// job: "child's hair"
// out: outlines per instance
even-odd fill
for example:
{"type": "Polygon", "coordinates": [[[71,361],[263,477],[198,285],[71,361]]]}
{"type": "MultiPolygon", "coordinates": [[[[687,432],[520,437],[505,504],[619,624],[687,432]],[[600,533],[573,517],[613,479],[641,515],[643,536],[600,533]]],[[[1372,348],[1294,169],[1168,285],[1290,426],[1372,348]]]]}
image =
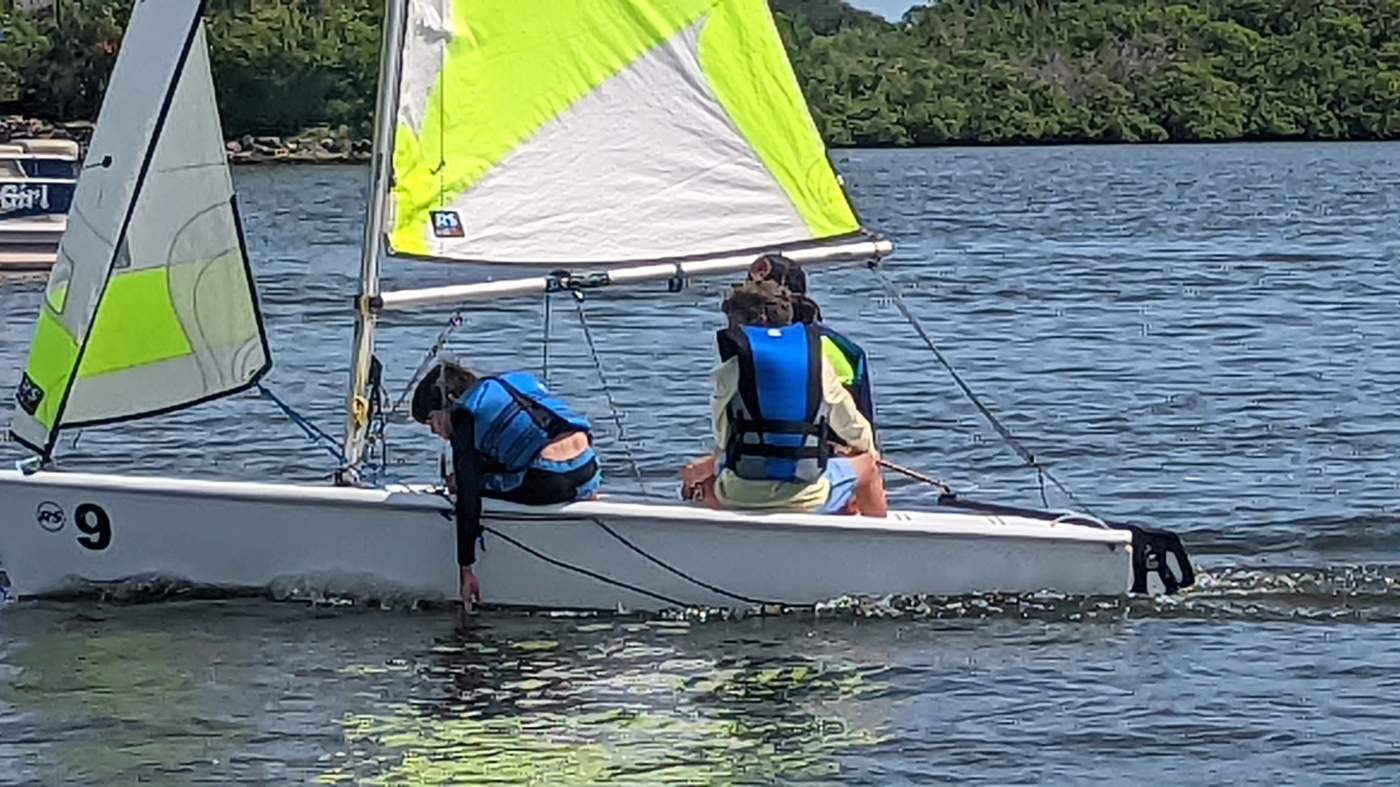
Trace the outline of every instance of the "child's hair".
{"type": "Polygon", "coordinates": [[[807,279],[804,271],[798,263],[780,254],[766,254],[756,259],[749,268],[749,281],[767,281],[774,282],[788,290],[793,310],[793,320],[809,324],[821,321],[821,311],[819,305],[808,296],[807,279]]]}
{"type": "Polygon", "coordinates": [[[411,404],[411,415],[415,421],[426,424],[432,412],[447,409],[460,397],[475,386],[478,378],[470,371],[450,361],[441,361],[426,373],[415,389],[411,404]]]}
{"type": "Polygon", "coordinates": [[[793,307],[790,292],[773,281],[748,281],[735,287],[723,303],[723,310],[738,325],[762,325],[783,327],[793,323],[793,307]]]}

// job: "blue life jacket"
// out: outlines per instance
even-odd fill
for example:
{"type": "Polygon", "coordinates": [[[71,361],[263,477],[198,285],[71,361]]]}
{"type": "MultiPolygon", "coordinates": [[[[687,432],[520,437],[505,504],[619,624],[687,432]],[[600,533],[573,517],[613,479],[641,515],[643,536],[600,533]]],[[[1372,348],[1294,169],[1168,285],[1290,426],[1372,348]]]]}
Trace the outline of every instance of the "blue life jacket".
{"type": "Polygon", "coordinates": [[[830,339],[842,353],[855,371],[855,375],[850,390],[857,408],[871,425],[873,436],[875,425],[875,410],[867,356],[862,347],[852,340],[824,324],[816,324],[821,335],[830,339]]]}
{"type": "Polygon", "coordinates": [[[473,419],[476,452],[483,462],[485,471],[492,473],[517,473],[525,470],[547,445],[561,436],[575,432],[591,433],[591,423],[549,392],[534,376],[524,372],[513,372],[481,379],[460,401],[458,406],[470,413],[473,419]]]}
{"type": "Polygon", "coordinates": [[[829,409],[823,395],[820,333],[813,325],[797,324],[782,328],[751,326],[719,332],[718,341],[721,360],[737,359],[739,366],[739,393],[728,403],[730,432],[725,450],[725,467],[744,479],[812,483],[822,478],[830,453],[829,409]]]}

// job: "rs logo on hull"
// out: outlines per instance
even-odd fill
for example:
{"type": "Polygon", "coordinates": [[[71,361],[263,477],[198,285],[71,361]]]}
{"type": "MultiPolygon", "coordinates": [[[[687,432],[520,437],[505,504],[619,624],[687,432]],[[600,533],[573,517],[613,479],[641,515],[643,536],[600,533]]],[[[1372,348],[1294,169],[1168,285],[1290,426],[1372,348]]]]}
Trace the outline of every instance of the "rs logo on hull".
{"type": "MultiPolygon", "coordinates": [[[[110,517],[102,507],[91,503],[82,503],[74,511],[74,525],[81,532],[77,539],[78,544],[88,550],[98,552],[106,550],[112,544],[113,534],[110,517]]],[[[36,521],[43,530],[52,533],[59,533],[66,525],[67,517],[61,506],[50,501],[45,501],[39,505],[36,514],[36,521]]]]}
{"type": "Polygon", "coordinates": [[[39,505],[36,514],[36,520],[40,527],[48,532],[55,533],[61,530],[66,522],[66,516],[62,508],[55,503],[47,501],[39,505]]]}

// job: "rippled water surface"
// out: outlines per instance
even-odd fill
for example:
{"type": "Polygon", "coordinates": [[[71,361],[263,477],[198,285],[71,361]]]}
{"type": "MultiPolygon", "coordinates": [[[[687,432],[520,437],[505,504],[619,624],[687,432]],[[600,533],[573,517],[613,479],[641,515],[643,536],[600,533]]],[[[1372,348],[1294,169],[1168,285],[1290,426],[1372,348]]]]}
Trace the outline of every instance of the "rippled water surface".
{"type": "MultiPolygon", "coordinates": [[[[1095,512],[1153,522],[1182,532],[1205,574],[1198,589],[1175,599],[981,598],[864,600],[812,615],[738,619],[523,616],[490,611],[462,624],[451,610],[369,609],[349,601],[310,605],[259,600],[13,604],[0,611],[0,783],[266,782],[651,783],[1161,781],[1393,781],[1400,773],[1400,398],[1400,145],[1270,146],[849,152],[837,156],[865,220],[900,244],[886,269],[947,355],[1008,426],[1095,512]]],[[[703,282],[678,295],[658,287],[601,293],[584,304],[629,439],[619,440],[570,300],[553,303],[550,379],[600,421],[613,488],[636,490],[623,445],[630,446],[652,493],[670,493],[676,463],[705,446],[708,368],[722,282],[703,282]]],[[[236,175],[277,365],[267,383],[324,426],[334,427],[348,353],[364,173],[354,168],[243,170],[236,175]]],[[[943,374],[865,269],[814,275],[826,316],[872,349],[886,454],[987,498],[1038,504],[1038,486],[943,374]]],[[[65,436],[60,448],[64,467],[224,478],[318,480],[331,467],[267,402],[244,396],[160,420],[65,436]]],[[[535,298],[471,311],[452,348],[485,367],[540,366],[543,304],[535,298]]],[[[0,280],[0,379],[7,387],[18,379],[42,285],[0,280]]],[[[381,347],[391,385],[401,387],[449,315],[438,311],[392,316],[381,347]]],[[[438,448],[410,428],[392,431],[397,475],[429,478],[438,448]]],[[[406,262],[390,267],[388,287],[445,283],[480,273],[406,262]]],[[[928,488],[890,479],[899,506],[931,502],[928,488]]]]}

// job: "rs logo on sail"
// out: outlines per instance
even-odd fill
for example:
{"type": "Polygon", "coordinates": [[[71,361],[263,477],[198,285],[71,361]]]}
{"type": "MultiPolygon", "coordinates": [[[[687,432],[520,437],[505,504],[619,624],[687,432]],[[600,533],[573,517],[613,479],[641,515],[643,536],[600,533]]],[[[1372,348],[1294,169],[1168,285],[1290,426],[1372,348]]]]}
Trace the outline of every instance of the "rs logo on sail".
{"type": "Polygon", "coordinates": [[[32,185],[14,184],[6,184],[0,187],[0,215],[23,211],[50,211],[49,188],[47,184],[32,185]]]}
{"type": "Polygon", "coordinates": [[[44,391],[25,372],[22,376],[21,382],[15,393],[15,400],[23,411],[31,416],[35,414],[44,397],[44,391]]]}

